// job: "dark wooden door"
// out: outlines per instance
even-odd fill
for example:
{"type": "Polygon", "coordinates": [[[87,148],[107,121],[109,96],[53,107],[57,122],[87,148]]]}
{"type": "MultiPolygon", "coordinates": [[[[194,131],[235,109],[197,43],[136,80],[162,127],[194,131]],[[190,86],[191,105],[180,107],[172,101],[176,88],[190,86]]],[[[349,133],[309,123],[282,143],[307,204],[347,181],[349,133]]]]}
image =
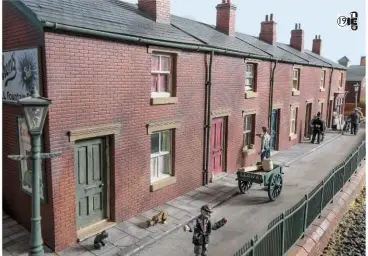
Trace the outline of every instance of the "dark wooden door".
{"type": "Polygon", "coordinates": [[[216,118],[212,120],[211,131],[211,160],[212,170],[215,175],[223,172],[223,158],[224,136],[224,119],[222,118],[216,118]]]}
{"type": "Polygon", "coordinates": [[[106,218],[106,176],[104,144],[102,139],[95,139],[81,142],[77,142],[75,148],[75,174],[76,178],[77,210],[77,223],[78,229],[83,228],[106,218]]]}
{"type": "Polygon", "coordinates": [[[273,150],[277,150],[278,148],[278,143],[279,125],[280,117],[279,113],[279,109],[274,109],[273,111],[272,109],[271,126],[271,132],[270,137],[271,135],[270,145],[270,149],[273,150]]]}
{"type": "Polygon", "coordinates": [[[309,138],[311,134],[311,128],[310,124],[312,112],[312,103],[307,103],[306,106],[305,123],[305,127],[304,131],[305,131],[304,137],[309,138]]]}

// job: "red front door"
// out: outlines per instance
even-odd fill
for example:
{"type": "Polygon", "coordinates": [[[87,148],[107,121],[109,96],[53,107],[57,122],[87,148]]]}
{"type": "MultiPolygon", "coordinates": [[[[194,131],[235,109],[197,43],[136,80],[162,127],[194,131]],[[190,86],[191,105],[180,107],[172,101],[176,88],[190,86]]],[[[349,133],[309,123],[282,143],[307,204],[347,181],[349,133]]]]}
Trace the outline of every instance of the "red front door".
{"type": "Polygon", "coordinates": [[[211,131],[211,162],[212,170],[215,175],[217,174],[221,174],[223,171],[223,149],[224,141],[223,142],[224,135],[224,119],[222,118],[216,118],[212,120],[211,131]]]}

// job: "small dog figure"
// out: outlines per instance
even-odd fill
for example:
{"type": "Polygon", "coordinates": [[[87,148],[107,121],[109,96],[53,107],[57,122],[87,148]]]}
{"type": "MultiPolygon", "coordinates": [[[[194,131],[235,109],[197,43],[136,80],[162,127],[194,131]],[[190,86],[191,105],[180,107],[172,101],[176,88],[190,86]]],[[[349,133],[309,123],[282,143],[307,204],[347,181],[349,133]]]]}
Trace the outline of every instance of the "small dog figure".
{"type": "Polygon", "coordinates": [[[169,213],[165,212],[162,211],[157,214],[158,215],[153,216],[151,220],[147,220],[147,226],[149,227],[154,226],[158,223],[166,224],[166,222],[168,218],[168,214],[169,213]]]}
{"type": "Polygon", "coordinates": [[[107,237],[108,237],[108,233],[105,231],[102,232],[95,237],[94,241],[94,245],[95,249],[99,249],[103,246],[105,246],[107,237]]]}

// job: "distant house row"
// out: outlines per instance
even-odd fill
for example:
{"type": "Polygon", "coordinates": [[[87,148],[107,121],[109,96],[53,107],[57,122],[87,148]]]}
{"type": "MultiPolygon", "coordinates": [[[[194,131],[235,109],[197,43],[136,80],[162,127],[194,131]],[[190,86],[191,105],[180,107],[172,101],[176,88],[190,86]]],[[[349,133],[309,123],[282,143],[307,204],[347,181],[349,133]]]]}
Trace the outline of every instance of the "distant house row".
{"type": "MultiPolygon", "coordinates": [[[[345,89],[347,92],[346,99],[346,103],[349,103],[354,104],[355,102],[355,94],[354,85],[358,85],[359,90],[358,91],[357,98],[357,102],[360,103],[364,102],[364,106],[365,104],[365,98],[366,78],[365,80],[366,72],[366,56],[362,56],[359,65],[351,65],[350,60],[345,56],[338,60],[338,62],[343,66],[347,67],[347,75],[345,89]]],[[[349,107],[350,106],[347,106],[347,111],[349,107]]]]}
{"type": "MultiPolygon", "coordinates": [[[[3,58],[5,62],[14,56],[31,54],[37,62],[40,93],[53,101],[45,126],[43,142],[45,152],[62,152],[62,156],[45,162],[43,183],[42,228],[45,243],[58,251],[76,242],[80,232],[91,225],[107,220],[117,222],[124,220],[212,181],[223,174],[235,172],[239,167],[251,165],[259,160],[260,142],[255,135],[265,126],[271,128],[272,150],[279,151],[301,142],[309,135],[309,119],[319,111],[330,126],[333,109],[342,113],[345,93],[346,67],[322,57],[322,39],[317,35],[312,43],[312,52],[305,49],[304,32],[300,24],[292,25],[290,44],[276,42],[276,23],[272,14],[262,21],[259,37],[235,32],[236,6],[227,1],[218,4],[216,27],[170,14],[170,0],[139,0],[137,5],[116,0],[102,1],[67,1],[23,0],[3,2],[3,58]]],[[[4,208],[25,226],[30,227],[30,189],[24,181],[28,162],[18,167],[16,162],[7,159],[5,155],[14,154],[30,146],[16,131],[24,124],[20,107],[14,104],[16,99],[28,93],[27,89],[11,80],[6,88],[3,84],[4,163],[3,182],[4,208]]]]}

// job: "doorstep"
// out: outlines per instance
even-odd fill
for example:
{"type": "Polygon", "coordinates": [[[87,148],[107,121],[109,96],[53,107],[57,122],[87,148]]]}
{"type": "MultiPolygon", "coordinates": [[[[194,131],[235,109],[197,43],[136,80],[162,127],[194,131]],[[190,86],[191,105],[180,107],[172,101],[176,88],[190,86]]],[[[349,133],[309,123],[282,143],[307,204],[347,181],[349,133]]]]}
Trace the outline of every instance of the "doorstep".
{"type": "Polygon", "coordinates": [[[112,222],[106,219],[93,224],[85,228],[81,229],[77,231],[77,237],[78,241],[82,241],[87,239],[98,234],[107,229],[114,227],[117,224],[114,222],[112,222]]]}

